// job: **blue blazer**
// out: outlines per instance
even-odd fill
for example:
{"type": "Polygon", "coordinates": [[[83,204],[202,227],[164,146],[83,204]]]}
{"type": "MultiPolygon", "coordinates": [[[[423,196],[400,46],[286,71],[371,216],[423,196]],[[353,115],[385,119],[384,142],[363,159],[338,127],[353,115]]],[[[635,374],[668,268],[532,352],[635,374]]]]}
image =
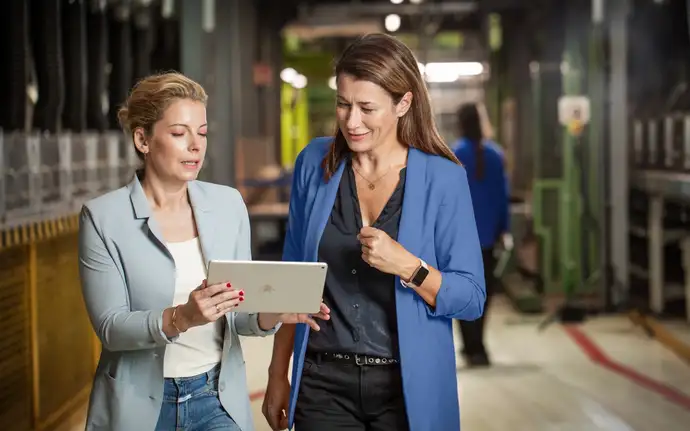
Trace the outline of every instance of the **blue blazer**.
{"type": "MultiPolygon", "coordinates": [[[[431,308],[413,289],[404,288],[397,279],[395,283],[400,356],[404,396],[411,431],[452,431],[460,428],[452,319],[475,320],[482,315],[486,295],[481,253],[465,168],[441,157],[410,148],[408,158],[403,205],[398,241],[408,250],[442,272],[443,279],[435,308],[431,308]]],[[[329,148],[332,137],[314,139],[298,156],[295,165],[289,209],[289,219],[283,261],[315,261],[322,232],[331,213],[345,164],[341,163],[335,175],[326,183],[323,178],[322,160],[329,148]]],[[[291,395],[289,406],[289,423],[292,428],[309,333],[308,325],[298,324],[295,334],[291,395]]]]}

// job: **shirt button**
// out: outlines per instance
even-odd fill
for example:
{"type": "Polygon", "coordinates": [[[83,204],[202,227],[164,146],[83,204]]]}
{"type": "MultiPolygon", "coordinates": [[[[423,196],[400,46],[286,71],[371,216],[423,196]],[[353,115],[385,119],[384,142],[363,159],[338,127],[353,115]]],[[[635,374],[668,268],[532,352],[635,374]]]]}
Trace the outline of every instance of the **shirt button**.
{"type": "Polygon", "coordinates": [[[353,274],[353,275],[357,273],[356,269],[352,269],[351,273],[353,274]]]}
{"type": "Polygon", "coordinates": [[[359,304],[354,304],[353,307],[354,308],[356,309],[359,308],[359,304]]]}

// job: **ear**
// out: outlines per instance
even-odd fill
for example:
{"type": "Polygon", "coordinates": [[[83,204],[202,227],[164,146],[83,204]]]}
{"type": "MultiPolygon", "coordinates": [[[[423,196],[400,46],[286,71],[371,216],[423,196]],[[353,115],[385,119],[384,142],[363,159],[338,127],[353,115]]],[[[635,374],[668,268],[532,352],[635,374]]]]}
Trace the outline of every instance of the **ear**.
{"type": "Polygon", "coordinates": [[[148,144],[146,140],[145,135],[143,128],[138,128],[133,131],[133,138],[134,144],[138,151],[143,154],[147,154],[150,150],[148,144]]]}
{"type": "Polygon", "coordinates": [[[396,106],[396,115],[400,118],[406,114],[410,108],[413,97],[412,93],[408,91],[401,99],[400,102],[396,106]]]}

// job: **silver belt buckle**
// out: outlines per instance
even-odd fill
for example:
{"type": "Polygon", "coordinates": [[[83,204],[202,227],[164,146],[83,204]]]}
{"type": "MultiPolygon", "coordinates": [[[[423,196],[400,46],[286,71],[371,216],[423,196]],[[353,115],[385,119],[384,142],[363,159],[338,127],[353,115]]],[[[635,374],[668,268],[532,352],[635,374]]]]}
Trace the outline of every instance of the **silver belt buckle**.
{"type": "Polygon", "coordinates": [[[356,364],[357,365],[359,366],[366,365],[366,356],[362,356],[358,354],[355,354],[355,358],[356,364]]]}

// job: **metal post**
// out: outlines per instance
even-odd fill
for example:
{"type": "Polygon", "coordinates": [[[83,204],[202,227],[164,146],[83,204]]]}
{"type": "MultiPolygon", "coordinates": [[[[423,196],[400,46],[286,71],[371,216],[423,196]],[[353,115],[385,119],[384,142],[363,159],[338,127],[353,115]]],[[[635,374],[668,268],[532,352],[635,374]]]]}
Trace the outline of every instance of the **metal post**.
{"type": "Polygon", "coordinates": [[[649,203],[648,228],[648,248],[649,270],[649,285],[650,307],[653,313],[663,313],[664,307],[664,237],[663,223],[664,211],[664,198],[660,195],[651,195],[649,203]]]}
{"type": "Polygon", "coordinates": [[[610,32],[609,36],[610,66],[609,86],[610,150],[607,167],[608,175],[610,215],[610,230],[611,254],[612,274],[615,283],[624,286],[627,292],[614,291],[612,296],[613,304],[619,304],[626,299],[629,282],[629,208],[628,199],[629,191],[628,146],[628,114],[627,91],[628,41],[627,18],[629,5],[627,0],[606,3],[610,8],[609,13],[610,32]]]}

